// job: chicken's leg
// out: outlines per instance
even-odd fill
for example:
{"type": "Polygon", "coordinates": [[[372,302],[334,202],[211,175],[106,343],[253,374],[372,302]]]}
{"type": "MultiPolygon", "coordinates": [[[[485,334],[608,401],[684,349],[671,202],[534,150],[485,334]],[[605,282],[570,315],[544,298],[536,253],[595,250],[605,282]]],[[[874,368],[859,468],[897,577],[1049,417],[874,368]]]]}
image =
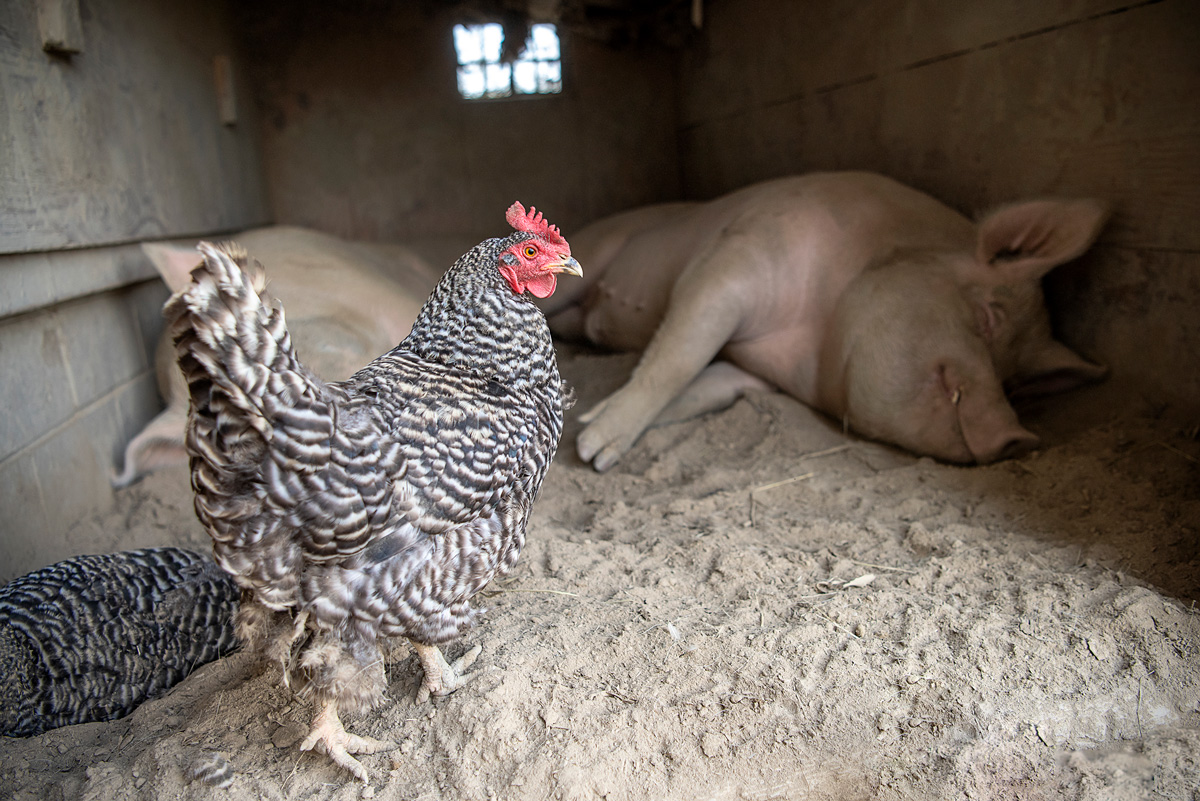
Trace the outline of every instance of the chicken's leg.
{"type": "Polygon", "coordinates": [[[351,772],[364,783],[370,783],[369,775],[365,767],[350,754],[370,754],[397,748],[395,743],[350,734],[345,731],[338,714],[338,703],[334,700],[330,699],[323,702],[318,713],[313,722],[313,728],[308,736],[300,745],[300,750],[310,750],[317,746],[337,764],[351,772]]]}
{"type": "Polygon", "coordinates": [[[308,610],[298,613],[289,631],[286,627],[279,633],[274,641],[267,649],[268,656],[280,664],[282,671],[282,678],[285,688],[290,688],[290,684],[293,659],[293,646],[305,632],[308,618],[308,610]]]}
{"type": "Polygon", "coordinates": [[[470,678],[463,673],[475,660],[482,651],[482,647],[477,645],[457,660],[452,665],[446,661],[439,648],[434,645],[425,645],[415,641],[411,641],[421,662],[425,675],[416,699],[418,704],[423,703],[432,695],[441,696],[448,695],[463,686],[470,678]]]}

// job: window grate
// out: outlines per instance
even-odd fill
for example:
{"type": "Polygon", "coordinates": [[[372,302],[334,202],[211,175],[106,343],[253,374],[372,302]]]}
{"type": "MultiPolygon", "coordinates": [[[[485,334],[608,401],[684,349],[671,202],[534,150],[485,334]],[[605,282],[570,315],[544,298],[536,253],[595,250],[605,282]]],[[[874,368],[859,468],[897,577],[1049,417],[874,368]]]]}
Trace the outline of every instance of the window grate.
{"type": "Polygon", "coordinates": [[[459,94],[466,99],[493,99],[522,95],[557,94],[562,91],[561,49],[555,24],[533,24],[523,50],[515,61],[501,62],[504,37],[502,25],[493,23],[475,25],[455,25],[453,31],[458,63],[457,77],[459,94]]]}

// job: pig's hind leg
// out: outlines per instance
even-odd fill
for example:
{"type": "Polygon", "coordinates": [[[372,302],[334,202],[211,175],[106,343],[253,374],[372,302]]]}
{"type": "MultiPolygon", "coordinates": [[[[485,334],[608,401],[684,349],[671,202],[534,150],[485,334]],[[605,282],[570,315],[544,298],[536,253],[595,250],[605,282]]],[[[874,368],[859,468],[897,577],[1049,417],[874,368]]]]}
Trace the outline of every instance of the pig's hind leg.
{"type": "Polygon", "coordinates": [[[725,409],[749,392],[757,391],[766,392],[775,390],[771,384],[727,361],[715,361],[707,367],[677,396],[656,417],[650,427],[655,427],[684,421],[709,413],[725,409]]]}

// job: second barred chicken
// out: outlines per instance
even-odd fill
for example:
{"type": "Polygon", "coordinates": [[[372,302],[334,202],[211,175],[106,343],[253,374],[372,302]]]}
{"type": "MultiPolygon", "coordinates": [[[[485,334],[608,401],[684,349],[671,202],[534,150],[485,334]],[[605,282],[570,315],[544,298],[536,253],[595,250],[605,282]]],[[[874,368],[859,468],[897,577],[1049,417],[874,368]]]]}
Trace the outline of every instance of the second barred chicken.
{"type": "Polygon", "coordinates": [[[170,299],[164,309],[192,400],[187,431],[196,513],[212,537],[216,559],[243,590],[237,632],[244,642],[282,665],[284,681],[317,706],[312,728],[301,749],[317,747],[365,782],[367,769],[351,755],[385,750],[393,744],[346,733],[339,715],[369,710],[382,702],[387,687],[380,648],[386,638],[409,638],[424,668],[423,693],[445,695],[461,685],[463,664],[449,665],[437,646],[456,639],[475,619],[470,598],[516,564],[532,507],[558,444],[571,394],[561,378],[545,318],[527,295],[543,298],[553,293],[558,274],[582,275],[565,239],[542,215],[515,202],[506,215],[515,233],[481,243],[461,257],[439,282],[404,341],[344,382],[324,383],[303,366],[294,352],[281,309],[270,301],[262,268],[235,244],[199,245],[203,259],[190,285],[170,299]]]}

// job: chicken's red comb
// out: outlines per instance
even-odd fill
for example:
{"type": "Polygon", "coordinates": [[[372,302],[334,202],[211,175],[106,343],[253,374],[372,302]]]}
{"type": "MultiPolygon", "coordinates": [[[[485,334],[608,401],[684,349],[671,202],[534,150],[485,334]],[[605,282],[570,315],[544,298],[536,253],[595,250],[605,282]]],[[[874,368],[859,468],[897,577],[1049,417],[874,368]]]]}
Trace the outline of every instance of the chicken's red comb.
{"type": "Polygon", "coordinates": [[[506,219],[511,226],[518,230],[532,233],[545,239],[551,243],[565,245],[566,241],[562,236],[558,228],[544,220],[543,214],[539,212],[533,206],[527,211],[519,201],[513,203],[506,212],[506,219]]]}

